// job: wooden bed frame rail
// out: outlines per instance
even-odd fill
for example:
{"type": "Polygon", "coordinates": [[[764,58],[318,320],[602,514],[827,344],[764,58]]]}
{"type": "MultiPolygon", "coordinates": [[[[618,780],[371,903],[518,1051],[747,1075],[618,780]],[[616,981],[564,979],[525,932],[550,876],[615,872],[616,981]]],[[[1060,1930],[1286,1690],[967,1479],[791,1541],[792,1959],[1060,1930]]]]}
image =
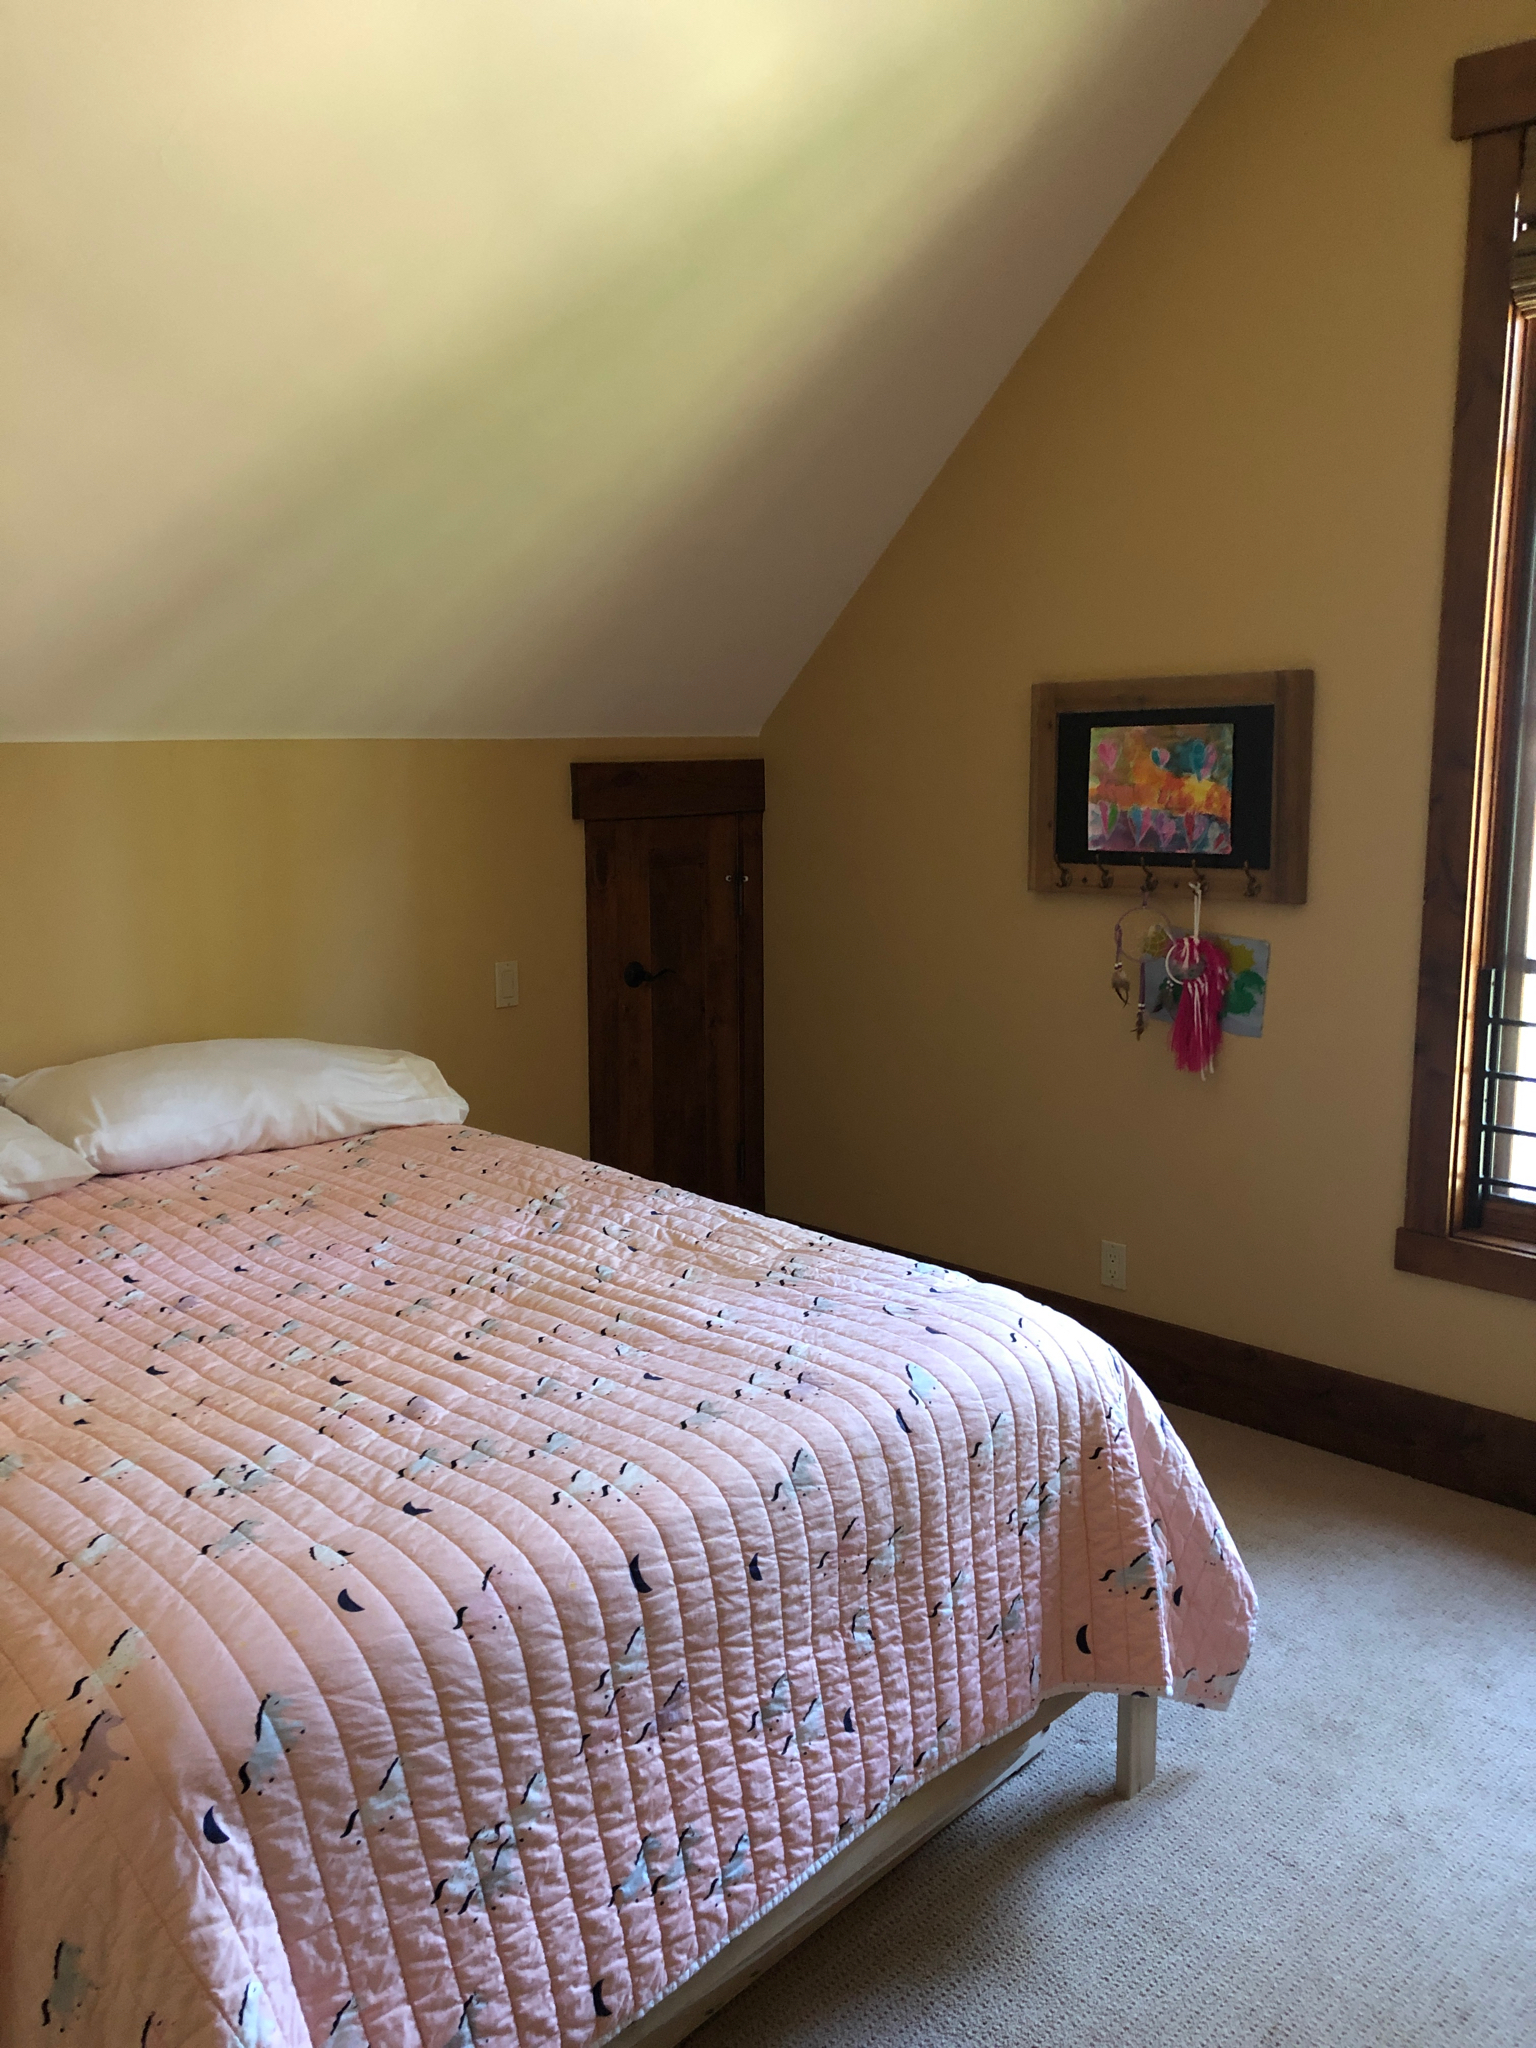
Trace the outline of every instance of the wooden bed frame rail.
{"type": "MultiPolygon", "coordinates": [[[[925,1783],[727,1944],[658,2004],[610,2037],[612,2048],[676,2048],[678,2044],[851,1901],[953,1821],[1032,1762],[1040,1752],[1051,1724],[1089,1695],[1076,1691],[1051,1696],[1026,1723],[925,1783]]],[[[1118,1704],[1116,1793],[1127,1800],[1150,1783],[1155,1773],[1157,1699],[1147,1694],[1121,1695],[1118,1704]]]]}

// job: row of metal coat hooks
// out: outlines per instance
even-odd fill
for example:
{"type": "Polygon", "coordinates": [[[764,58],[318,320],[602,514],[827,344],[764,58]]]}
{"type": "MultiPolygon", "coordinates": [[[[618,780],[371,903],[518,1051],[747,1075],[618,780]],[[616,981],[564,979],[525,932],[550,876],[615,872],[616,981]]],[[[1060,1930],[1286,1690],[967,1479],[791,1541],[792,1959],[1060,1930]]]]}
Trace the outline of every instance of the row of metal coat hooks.
{"type": "MultiPolygon", "coordinates": [[[[1189,869],[1169,869],[1164,871],[1174,877],[1191,876],[1191,886],[1196,886],[1203,895],[1207,885],[1206,877],[1197,862],[1189,869]]],[[[1253,871],[1250,863],[1245,860],[1242,868],[1246,879],[1244,896],[1256,899],[1262,892],[1262,879],[1253,871]]],[[[1141,864],[1144,891],[1150,895],[1156,891],[1162,877],[1153,872],[1145,860],[1141,864]]],[[[1113,875],[1104,860],[1100,857],[1096,862],[1101,890],[1113,887],[1113,875]]],[[[1058,859],[1058,888],[1071,888],[1074,879],[1067,865],[1058,859]]]]}

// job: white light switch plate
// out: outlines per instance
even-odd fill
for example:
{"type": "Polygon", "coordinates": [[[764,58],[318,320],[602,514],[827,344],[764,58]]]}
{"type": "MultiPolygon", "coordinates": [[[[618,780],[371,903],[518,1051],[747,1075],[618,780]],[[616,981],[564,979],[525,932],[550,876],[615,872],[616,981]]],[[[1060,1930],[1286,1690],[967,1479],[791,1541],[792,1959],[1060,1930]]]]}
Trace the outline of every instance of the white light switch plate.
{"type": "Polygon", "coordinates": [[[1101,1285],[1122,1290],[1127,1286],[1127,1257],[1125,1244],[1104,1240],[1101,1244],[1101,1285]]]}
{"type": "Polygon", "coordinates": [[[518,962],[513,961],[495,963],[495,1002],[497,1008],[517,1006],[519,1002],[518,962]]]}

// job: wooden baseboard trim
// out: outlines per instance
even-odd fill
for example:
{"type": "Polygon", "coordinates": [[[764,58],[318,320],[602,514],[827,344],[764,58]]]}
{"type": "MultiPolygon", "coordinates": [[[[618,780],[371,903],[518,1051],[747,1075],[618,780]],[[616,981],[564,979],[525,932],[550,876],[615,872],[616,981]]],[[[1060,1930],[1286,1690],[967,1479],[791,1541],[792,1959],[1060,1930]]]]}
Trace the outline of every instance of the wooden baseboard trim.
{"type": "MultiPolygon", "coordinates": [[[[1005,1286],[1067,1314],[1112,1344],[1160,1399],[1536,1515],[1536,1422],[1168,1322],[945,1260],[932,1260],[982,1281],[1005,1286]]],[[[903,1256],[929,1258],[894,1247],[873,1246],[903,1256]]]]}

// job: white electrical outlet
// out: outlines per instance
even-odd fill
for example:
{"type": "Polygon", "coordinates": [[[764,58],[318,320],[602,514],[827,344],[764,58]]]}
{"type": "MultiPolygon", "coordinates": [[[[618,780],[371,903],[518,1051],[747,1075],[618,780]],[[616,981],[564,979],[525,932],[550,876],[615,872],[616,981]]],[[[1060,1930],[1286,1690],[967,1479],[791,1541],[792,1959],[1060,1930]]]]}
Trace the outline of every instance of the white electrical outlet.
{"type": "Polygon", "coordinates": [[[1122,1290],[1127,1287],[1127,1257],[1125,1244],[1105,1240],[1101,1242],[1101,1285],[1122,1290]]]}
{"type": "Polygon", "coordinates": [[[513,961],[495,963],[495,1003],[497,1008],[517,1006],[519,1002],[518,962],[513,961]]]}

